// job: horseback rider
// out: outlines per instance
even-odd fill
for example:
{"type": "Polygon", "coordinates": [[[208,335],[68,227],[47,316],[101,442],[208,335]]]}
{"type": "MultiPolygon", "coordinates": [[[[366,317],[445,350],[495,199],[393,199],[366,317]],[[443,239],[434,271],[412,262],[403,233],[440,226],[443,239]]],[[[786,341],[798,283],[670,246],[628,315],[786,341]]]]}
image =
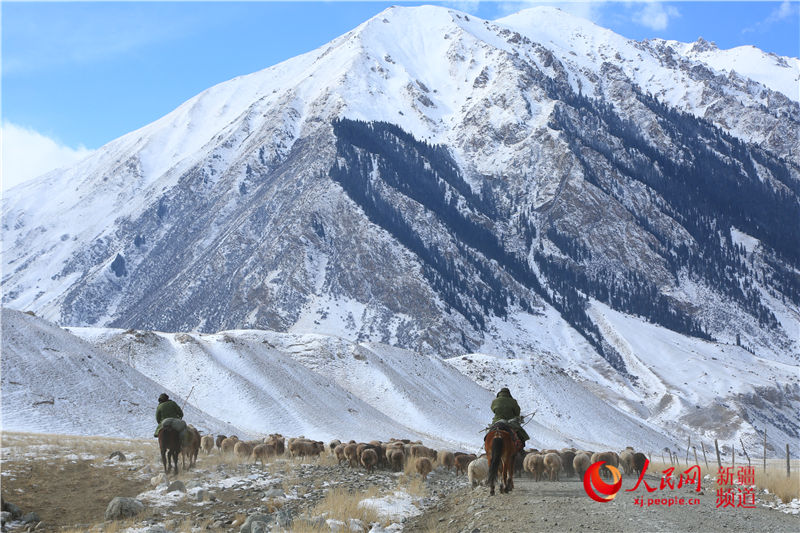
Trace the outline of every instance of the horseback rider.
{"type": "Polygon", "coordinates": [[[180,406],[175,401],[171,400],[166,393],[162,393],[158,398],[159,404],[156,410],[156,418],[158,425],[154,435],[157,438],[162,426],[162,421],[168,418],[175,418],[182,419],[184,414],[180,406]]]}
{"type": "Polygon", "coordinates": [[[522,443],[522,448],[526,442],[530,438],[522,426],[522,420],[520,416],[520,408],[517,402],[512,396],[508,388],[504,386],[497,394],[496,398],[492,401],[491,408],[494,414],[493,424],[499,421],[505,421],[512,427],[522,443]]]}

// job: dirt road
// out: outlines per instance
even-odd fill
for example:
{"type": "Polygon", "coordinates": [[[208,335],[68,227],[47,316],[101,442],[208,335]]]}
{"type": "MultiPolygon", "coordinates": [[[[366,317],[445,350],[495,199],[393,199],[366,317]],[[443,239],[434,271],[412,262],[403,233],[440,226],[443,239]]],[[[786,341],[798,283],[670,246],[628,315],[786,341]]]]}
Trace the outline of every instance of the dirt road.
{"type": "MultiPolygon", "coordinates": [[[[589,531],[612,532],[704,532],[711,531],[738,532],[788,532],[797,533],[800,529],[800,516],[763,508],[757,502],[757,508],[717,507],[716,486],[709,484],[702,486],[703,495],[686,488],[648,493],[641,487],[635,492],[624,492],[635,484],[635,480],[624,482],[623,489],[612,502],[604,503],[596,502],[588,497],[581,482],[574,478],[556,482],[537,482],[523,477],[515,479],[515,490],[511,493],[490,497],[486,487],[461,489],[450,495],[437,507],[407,522],[405,531],[437,531],[474,533],[489,532],[572,532],[589,531]],[[695,505],[647,505],[647,498],[669,498],[700,499],[695,505]],[[638,506],[638,498],[645,498],[643,506],[638,506]]],[[[647,479],[651,486],[658,486],[658,479],[647,479]]]]}

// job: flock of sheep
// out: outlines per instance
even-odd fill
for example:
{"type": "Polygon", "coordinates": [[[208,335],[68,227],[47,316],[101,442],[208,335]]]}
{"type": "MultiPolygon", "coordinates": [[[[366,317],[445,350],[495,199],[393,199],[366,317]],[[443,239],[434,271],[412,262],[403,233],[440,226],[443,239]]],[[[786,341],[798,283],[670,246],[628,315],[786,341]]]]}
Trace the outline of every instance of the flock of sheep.
{"type": "MultiPolygon", "coordinates": [[[[437,463],[449,470],[454,468],[456,475],[466,473],[473,488],[487,480],[489,468],[485,455],[478,456],[465,452],[438,451],[407,439],[391,439],[387,442],[373,441],[368,443],[352,441],[345,443],[335,439],[327,445],[327,449],[341,464],[346,463],[351,467],[361,466],[370,472],[376,468],[383,468],[398,472],[410,467],[425,479],[437,463]]],[[[629,447],[619,453],[611,451],[597,452],[578,450],[574,448],[538,450],[526,450],[516,455],[515,473],[519,473],[523,470],[530,473],[535,481],[546,479],[557,482],[562,472],[567,476],[577,475],[580,479],[592,463],[602,461],[611,466],[622,469],[625,475],[639,474],[644,467],[647,459],[645,455],[629,447]]],[[[293,457],[312,457],[322,455],[326,450],[326,444],[302,437],[285,439],[281,434],[272,434],[262,440],[252,441],[242,441],[235,437],[205,435],[200,438],[200,448],[210,455],[216,448],[221,453],[264,465],[268,459],[287,453],[293,457]]],[[[604,467],[600,469],[600,474],[610,478],[611,472],[604,467]]]]}

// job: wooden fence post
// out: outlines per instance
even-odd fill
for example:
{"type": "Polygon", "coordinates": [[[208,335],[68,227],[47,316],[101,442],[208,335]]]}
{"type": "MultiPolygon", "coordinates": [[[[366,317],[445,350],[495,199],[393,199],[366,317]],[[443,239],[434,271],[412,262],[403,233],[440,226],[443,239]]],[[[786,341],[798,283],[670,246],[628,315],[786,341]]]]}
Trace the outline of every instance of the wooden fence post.
{"type": "Polygon", "coordinates": [[[672,466],[674,466],[673,455],[671,449],[668,449],[668,453],[670,457],[670,462],[672,466]]]}
{"type": "Polygon", "coordinates": [[[765,425],[764,431],[763,452],[763,468],[764,472],[766,472],[767,462],[767,429],[765,425]]]}
{"type": "Polygon", "coordinates": [[[685,463],[688,468],[689,450],[691,446],[691,438],[689,435],[688,439],[686,452],[686,456],[685,463]]]}
{"type": "Polygon", "coordinates": [[[748,466],[751,466],[751,464],[749,456],[743,443],[743,441],[740,436],[740,442],[742,446],[743,451],[746,457],[748,462],[748,466]]]}
{"type": "Polygon", "coordinates": [[[735,470],[735,443],[732,443],[731,448],[732,446],[732,466],[735,470]]]}
{"type": "Polygon", "coordinates": [[[705,466],[706,464],[706,469],[709,470],[710,468],[708,464],[706,453],[704,447],[702,440],[701,441],[701,447],[704,458],[705,466]]]}
{"type": "Polygon", "coordinates": [[[695,464],[698,465],[699,465],[699,463],[696,451],[696,446],[693,446],[693,452],[695,460],[695,464]]]}
{"type": "Polygon", "coordinates": [[[718,463],[718,467],[721,468],[721,460],[720,453],[718,445],[718,441],[716,438],[714,441],[716,452],[717,459],[718,463]]]}
{"type": "Polygon", "coordinates": [[[790,477],[790,460],[789,449],[789,445],[787,442],[786,447],[786,469],[787,477],[790,477]]]}

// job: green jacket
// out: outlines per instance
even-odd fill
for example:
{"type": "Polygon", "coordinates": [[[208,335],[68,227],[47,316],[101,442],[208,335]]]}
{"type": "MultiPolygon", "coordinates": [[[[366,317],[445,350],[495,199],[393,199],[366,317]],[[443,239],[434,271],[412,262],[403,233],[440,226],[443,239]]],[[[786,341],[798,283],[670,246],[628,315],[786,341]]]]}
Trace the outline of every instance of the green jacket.
{"type": "Polygon", "coordinates": [[[156,411],[156,419],[159,424],[166,418],[176,418],[183,419],[183,412],[179,405],[172,400],[168,400],[159,404],[156,411]]]}
{"type": "Polygon", "coordinates": [[[162,421],[168,418],[174,418],[183,419],[183,412],[179,405],[172,400],[168,400],[159,404],[156,410],[156,418],[158,425],[154,433],[154,437],[157,437],[162,425],[162,421]]]}
{"type": "Polygon", "coordinates": [[[494,423],[500,420],[508,420],[520,416],[520,408],[517,402],[510,394],[501,391],[491,405],[491,409],[495,415],[492,421],[494,423]]]}
{"type": "Polygon", "coordinates": [[[507,392],[501,391],[493,401],[491,405],[491,409],[495,415],[492,421],[494,423],[500,420],[504,420],[508,421],[510,426],[514,429],[523,442],[529,440],[529,436],[522,426],[518,418],[520,415],[520,408],[516,400],[507,392]]]}

